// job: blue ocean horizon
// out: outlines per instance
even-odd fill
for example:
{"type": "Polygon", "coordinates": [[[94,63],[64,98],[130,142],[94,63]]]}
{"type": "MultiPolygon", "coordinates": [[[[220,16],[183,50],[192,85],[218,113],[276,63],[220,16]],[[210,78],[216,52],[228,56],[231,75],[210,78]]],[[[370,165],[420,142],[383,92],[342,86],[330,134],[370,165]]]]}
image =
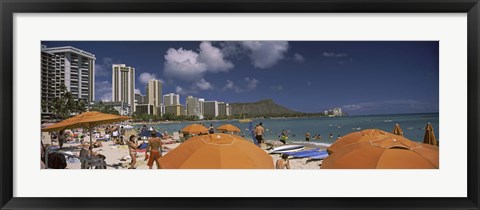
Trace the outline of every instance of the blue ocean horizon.
{"type": "MultiPolygon", "coordinates": [[[[374,128],[383,130],[391,133],[394,127],[397,122],[404,131],[404,137],[417,142],[422,142],[424,137],[426,124],[431,122],[437,139],[440,139],[439,126],[439,113],[423,113],[421,114],[396,114],[345,116],[337,117],[317,117],[295,118],[256,119],[253,119],[253,126],[261,122],[266,130],[264,139],[269,140],[278,140],[283,128],[287,131],[289,139],[286,141],[289,143],[305,143],[305,133],[309,132],[312,137],[316,134],[320,135],[322,139],[310,139],[310,144],[322,146],[327,146],[335,142],[338,136],[343,136],[349,133],[361,130],[374,128]],[[330,134],[334,137],[329,138],[330,134]]],[[[237,120],[220,120],[216,121],[184,122],[165,122],[154,124],[148,124],[147,126],[152,127],[161,132],[167,131],[170,134],[181,129],[190,124],[199,123],[209,127],[211,123],[215,127],[228,123],[239,127],[243,133],[246,139],[252,140],[248,128],[250,123],[241,123],[237,120]]],[[[137,124],[133,128],[140,128],[142,125],[137,124]]]]}

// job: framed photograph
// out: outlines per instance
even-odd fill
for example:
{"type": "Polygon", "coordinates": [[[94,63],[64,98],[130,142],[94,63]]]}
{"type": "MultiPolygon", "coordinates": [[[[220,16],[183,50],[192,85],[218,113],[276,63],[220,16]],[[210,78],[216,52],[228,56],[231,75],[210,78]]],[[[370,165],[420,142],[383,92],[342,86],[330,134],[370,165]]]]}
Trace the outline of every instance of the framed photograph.
{"type": "Polygon", "coordinates": [[[218,1],[106,1],[83,2],[41,1],[1,1],[2,92],[1,190],[1,209],[66,209],[71,208],[94,209],[190,209],[197,208],[248,209],[367,208],[432,209],[437,208],[478,209],[478,114],[479,0],[455,1],[316,1],[303,2],[285,1],[224,2],[218,1]]]}

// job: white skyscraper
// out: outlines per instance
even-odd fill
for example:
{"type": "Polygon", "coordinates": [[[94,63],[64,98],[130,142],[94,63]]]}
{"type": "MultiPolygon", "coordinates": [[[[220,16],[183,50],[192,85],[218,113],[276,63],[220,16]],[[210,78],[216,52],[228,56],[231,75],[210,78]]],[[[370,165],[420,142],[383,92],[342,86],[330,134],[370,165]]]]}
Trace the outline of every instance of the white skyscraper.
{"type": "Polygon", "coordinates": [[[49,102],[53,101],[56,97],[60,97],[62,93],[60,90],[62,85],[66,86],[66,90],[70,92],[75,99],[81,99],[87,104],[95,100],[95,62],[96,58],[94,54],[69,46],[48,48],[47,46],[42,46],[41,51],[41,96],[42,104],[41,115],[42,119],[48,119],[53,117],[53,111],[50,107],[45,105],[49,102]]]}
{"type": "Polygon", "coordinates": [[[148,82],[147,90],[148,104],[149,104],[154,106],[154,112],[153,110],[154,115],[161,115],[161,113],[159,113],[161,109],[162,101],[162,82],[159,80],[153,79],[148,82]]]}
{"type": "Polygon", "coordinates": [[[204,108],[203,112],[204,116],[217,117],[219,115],[218,102],[216,101],[206,101],[202,104],[204,104],[204,108]]]}
{"type": "Polygon", "coordinates": [[[42,77],[42,81],[54,80],[56,82],[48,85],[55,90],[49,92],[55,92],[56,97],[60,96],[59,90],[61,84],[65,85],[67,91],[71,92],[74,97],[78,99],[82,99],[88,102],[94,101],[95,63],[96,58],[94,54],[69,46],[64,46],[66,47],[42,48],[42,62],[44,61],[47,63],[42,63],[42,73],[45,72],[46,74],[51,73],[52,78],[42,77]],[[48,59],[52,59],[49,62],[48,59]]]}
{"type": "Polygon", "coordinates": [[[135,87],[135,68],[127,66],[124,64],[112,64],[112,101],[117,102],[123,102],[127,104],[131,107],[133,107],[133,112],[135,112],[135,95],[134,91],[135,87]]]}
{"type": "Polygon", "coordinates": [[[178,104],[180,104],[179,100],[180,98],[178,94],[170,93],[163,96],[163,102],[164,106],[180,105],[178,104]]]}
{"type": "Polygon", "coordinates": [[[192,96],[188,96],[186,99],[186,108],[187,116],[196,116],[200,118],[201,119],[203,119],[203,107],[204,99],[200,99],[192,96]]]}

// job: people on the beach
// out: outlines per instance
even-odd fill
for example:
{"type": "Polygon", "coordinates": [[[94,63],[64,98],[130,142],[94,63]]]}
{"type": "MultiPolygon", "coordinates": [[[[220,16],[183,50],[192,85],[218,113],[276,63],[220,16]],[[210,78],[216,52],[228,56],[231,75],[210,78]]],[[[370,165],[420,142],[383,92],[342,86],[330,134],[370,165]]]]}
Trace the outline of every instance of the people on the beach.
{"type": "Polygon", "coordinates": [[[120,136],[126,137],[125,136],[125,129],[122,125],[120,128],[120,136]]]}
{"type": "Polygon", "coordinates": [[[129,150],[129,154],[131,158],[131,161],[129,169],[135,169],[136,159],[137,154],[136,150],[138,147],[137,143],[135,139],[135,135],[131,135],[129,138],[129,141],[127,142],[129,150]]]}
{"type": "Polygon", "coordinates": [[[59,147],[62,148],[63,148],[63,145],[66,139],[65,130],[63,129],[59,131],[58,139],[59,147]]]}
{"type": "Polygon", "coordinates": [[[286,144],[286,139],[287,141],[288,137],[286,130],[283,129],[281,135],[280,141],[284,144],[286,144]]]}
{"type": "Polygon", "coordinates": [[[329,136],[330,139],[333,139],[333,134],[330,133],[329,136]]]}
{"type": "Polygon", "coordinates": [[[282,159],[277,160],[275,165],[276,169],[290,169],[289,158],[288,160],[288,155],[284,154],[282,154],[282,159]]]}
{"type": "Polygon", "coordinates": [[[141,132],[145,132],[144,131],[148,130],[147,126],[144,124],[141,129],[141,132]]]}
{"type": "Polygon", "coordinates": [[[58,137],[56,132],[54,131],[52,131],[51,133],[51,137],[50,135],[51,139],[52,142],[58,141],[57,140],[58,137]]]}
{"type": "Polygon", "coordinates": [[[340,139],[341,137],[341,135],[339,135],[338,134],[337,139],[340,139]]]}
{"type": "Polygon", "coordinates": [[[112,133],[112,138],[114,142],[115,143],[116,143],[119,137],[119,133],[117,129],[114,129],[112,133]]]}
{"type": "Polygon", "coordinates": [[[214,133],[214,129],[213,124],[210,124],[209,130],[209,134],[213,134],[214,133]]]}
{"type": "Polygon", "coordinates": [[[103,144],[99,141],[95,141],[93,144],[93,146],[94,148],[103,147],[103,144]]]}
{"type": "Polygon", "coordinates": [[[311,134],[307,131],[305,134],[305,139],[306,141],[310,141],[311,134]]]}
{"type": "Polygon", "coordinates": [[[256,127],[254,131],[256,140],[257,140],[258,145],[261,145],[259,144],[263,143],[263,137],[264,131],[263,124],[262,122],[257,126],[256,127]]]}
{"type": "Polygon", "coordinates": [[[159,161],[160,157],[162,156],[161,152],[162,148],[161,149],[162,144],[161,143],[161,139],[156,136],[156,132],[157,133],[154,129],[151,133],[151,137],[153,137],[148,141],[148,145],[145,152],[145,156],[149,155],[146,153],[150,152],[150,153],[147,165],[149,166],[149,169],[152,169],[153,163],[155,160],[158,169],[160,168],[159,161]]]}

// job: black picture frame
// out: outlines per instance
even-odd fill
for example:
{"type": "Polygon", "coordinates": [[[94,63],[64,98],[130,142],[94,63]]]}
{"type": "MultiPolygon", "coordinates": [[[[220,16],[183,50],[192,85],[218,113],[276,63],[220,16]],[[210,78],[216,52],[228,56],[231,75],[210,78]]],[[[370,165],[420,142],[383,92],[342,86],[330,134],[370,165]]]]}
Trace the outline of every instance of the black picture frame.
{"type": "Polygon", "coordinates": [[[262,0],[249,1],[245,0],[222,1],[218,0],[105,0],[96,1],[66,0],[0,0],[1,18],[1,55],[0,59],[1,69],[1,86],[0,97],[2,101],[0,116],[2,120],[0,128],[1,137],[0,152],[0,182],[1,190],[0,205],[2,209],[157,209],[310,209],[370,209],[374,208],[381,209],[387,208],[406,209],[479,209],[478,159],[479,147],[478,141],[479,133],[478,125],[479,111],[478,100],[479,62],[480,58],[479,47],[479,22],[480,7],[479,0],[385,0],[381,1],[375,0],[262,0]],[[18,13],[201,13],[205,12],[218,13],[327,13],[468,13],[468,24],[468,170],[468,180],[467,197],[463,198],[306,198],[39,198],[19,198],[13,197],[13,133],[13,79],[13,14],[18,13]]]}

